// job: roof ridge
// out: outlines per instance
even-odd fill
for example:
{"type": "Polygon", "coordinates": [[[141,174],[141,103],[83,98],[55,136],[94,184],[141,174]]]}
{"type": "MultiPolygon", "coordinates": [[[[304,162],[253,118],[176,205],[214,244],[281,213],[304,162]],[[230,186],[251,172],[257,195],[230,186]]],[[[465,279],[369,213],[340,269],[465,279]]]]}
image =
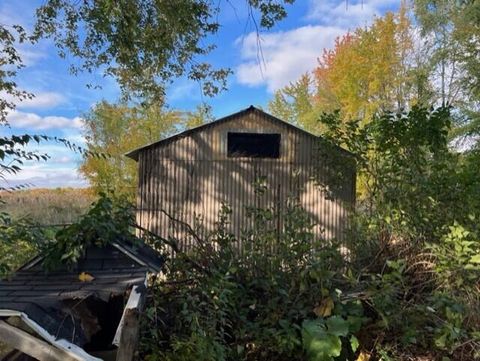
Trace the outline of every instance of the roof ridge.
{"type": "MultiPolygon", "coordinates": [[[[109,243],[103,247],[95,245],[91,245],[90,247],[99,248],[104,248],[109,245],[117,249],[125,255],[140,265],[148,268],[150,272],[154,272],[156,273],[160,272],[162,266],[165,260],[163,256],[146,243],[142,241],[138,244],[127,245],[124,241],[119,240],[114,242],[109,243]]],[[[20,271],[25,271],[34,267],[45,258],[45,255],[39,254],[28,261],[16,270],[14,274],[20,271]]]]}
{"type": "MultiPolygon", "coordinates": [[[[222,122],[228,121],[243,114],[241,113],[247,114],[251,112],[256,112],[268,118],[273,121],[282,123],[284,125],[309,136],[319,139],[324,139],[293,124],[279,118],[251,104],[250,106],[239,111],[217,119],[211,122],[203,124],[194,128],[188,129],[166,138],[158,140],[135,149],[125,154],[128,157],[137,161],[139,152],[155,146],[163,145],[163,143],[169,143],[177,139],[182,138],[206,128],[217,125],[222,122]]],[[[338,145],[338,149],[348,154],[353,155],[352,153],[338,145]]]]}
{"type": "Polygon", "coordinates": [[[193,128],[187,129],[171,136],[163,139],[158,140],[137,148],[129,152],[125,153],[125,156],[138,161],[138,153],[153,146],[157,145],[160,143],[169,142],[175,139],[187,136],[192,133],[196,132],[207,127],[213,126],[221,122],[226,121],[239,115],[243,113],[247,113],[258,109],[252,105],[241,110],[223,117],[219,118],[207,123],[202,124],[193,128]]]}

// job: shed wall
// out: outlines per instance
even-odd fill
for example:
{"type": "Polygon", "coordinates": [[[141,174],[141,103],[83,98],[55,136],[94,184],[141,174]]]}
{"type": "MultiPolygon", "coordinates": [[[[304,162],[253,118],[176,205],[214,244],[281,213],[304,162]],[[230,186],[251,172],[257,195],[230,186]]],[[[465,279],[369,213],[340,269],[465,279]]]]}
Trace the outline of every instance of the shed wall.
{"type": "MultiPolygon", "coordinates": [[[[178,138],[169,143],[147,148],[139,152],[139,183],[137,199],[137,222],[143,227],[165,238],[172,237],[184,239],[183,229],[166,214],[191,225],[201,225],[204,231],[212,231],[223,203],[233,209],[230,230],[237,235],[251,224],[246,207],[250,206],[278,208],[283,206],[290,196],[296,195],[315,223],[314,231],[316,235],[329,239],[333,238],[342,239],[347,225],[348,204],[354,202],[354,173],[343,191],[336,192],[333,197],[327,197],[327,192],[323,187],[319,187],[312,178],[312,172],[315,168],[321,182],[323,166],[322,160],[314,156],[317,152],[319,146],[315,137],[271,119],[257,112],[251,112],[205,128],[182,138],[178,138]],[[227,158],[227,132],[281,133],[280,155],[279,159],[241,158],[227,158]],[[261,197],[254,191],[260,179],[265,186],[261,197]]],[[[278,224],[281,229],[282,219],[278,218],[278,224]]]]}

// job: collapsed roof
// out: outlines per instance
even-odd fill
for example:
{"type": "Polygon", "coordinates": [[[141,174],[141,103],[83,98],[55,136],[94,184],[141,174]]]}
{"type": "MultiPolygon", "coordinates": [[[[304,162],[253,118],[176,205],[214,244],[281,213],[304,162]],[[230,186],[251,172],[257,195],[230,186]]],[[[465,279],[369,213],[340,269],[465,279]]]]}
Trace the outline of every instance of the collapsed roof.
{"type": "MultiPolygon", "coordinates": [[[[85,256],[71,270],[64,267],[48,273],[43,270],[41,262],[43,257],[36,257],[21,268],[8,279],[0,281],[0,337],[2,333],[2,327],[9,330],[12,325],[25,329],[75,360],[101,360],[91,355],[97,351],[116,348],[112,345],[118,343],[121,330],[126,299],[144,291],[148,272],[159,272],[163,264],[163,258],[150,248],[144,245],[131,245],[114,243],[101,248],[93,246],[87,249],[85,256]]],[[[9,355],[2,360],[8,360],[9,355]]]]}

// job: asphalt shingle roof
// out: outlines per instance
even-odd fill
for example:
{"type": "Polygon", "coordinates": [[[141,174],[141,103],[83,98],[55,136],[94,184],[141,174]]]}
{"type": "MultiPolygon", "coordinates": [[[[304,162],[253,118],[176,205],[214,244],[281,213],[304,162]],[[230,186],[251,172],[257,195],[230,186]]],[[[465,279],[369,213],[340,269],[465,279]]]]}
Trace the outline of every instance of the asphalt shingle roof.
{"type": "Polygon", "coordinates": [[[17,311],[25,314],[52,335],[62,338],[82,347],[86,340],[81,331],[80,322],[76,317],[72,317],[71,300],[81,302],[89,297],[108,302],[111,297],[125,294],[133,285],[144,285],[147,271],[160,267],[163,262],[162,258],[155,256],[155,252],[149,248],[141,247],[130,247],[109,245],[103,248],[91,247],[87,249],[85,257],[72,269],[62,267],[52,272],[47,272],[42,268],[41,257],[26,265],[7,279],[0,281],[0,311],[17,311]],[[84,271],[95,278],[88,282],[82,282],[78,277],[84,271]]]}

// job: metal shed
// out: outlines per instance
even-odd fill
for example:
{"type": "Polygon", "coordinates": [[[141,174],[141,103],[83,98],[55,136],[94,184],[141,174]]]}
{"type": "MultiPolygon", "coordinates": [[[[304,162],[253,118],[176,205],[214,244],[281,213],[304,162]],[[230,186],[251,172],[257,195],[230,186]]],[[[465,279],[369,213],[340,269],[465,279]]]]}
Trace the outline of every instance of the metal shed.
{"type": "MultiPolygon", "coordinates": [[[[349,165],[348,177],[341,180],[343,187],[329,187],[332,179],[325,176],[328,166],[323,158],[317,156],[322,147],[322,139],[252,106],[246,109],[209,123],[132,151],[126,155],[138,162],[139,181],[137,196],[137,224],[162,237],[182,239],[181,231],[171,217],[191,225],[198,224],[205,233],[214,229],[222,204],[228,205],[233,212],[229,230],[237,236],[252,223],[247,216],[246,206],[279,208],[283,206],[290,196],[296,197],[315,223],[314,232],[318,237],[342,239],[347,225],[347,213],[355,198],[355,168],[349,165]],[[263,194],[260,198],[256,191],[259,184],[263,187],[263,194]]],[[[352,155],[338,146],[330,151],[332,158],[340,154],[344,159],[352,155]]],[[[282,220],[278,218],[278,225],[281,229],[282,220]]]]}

